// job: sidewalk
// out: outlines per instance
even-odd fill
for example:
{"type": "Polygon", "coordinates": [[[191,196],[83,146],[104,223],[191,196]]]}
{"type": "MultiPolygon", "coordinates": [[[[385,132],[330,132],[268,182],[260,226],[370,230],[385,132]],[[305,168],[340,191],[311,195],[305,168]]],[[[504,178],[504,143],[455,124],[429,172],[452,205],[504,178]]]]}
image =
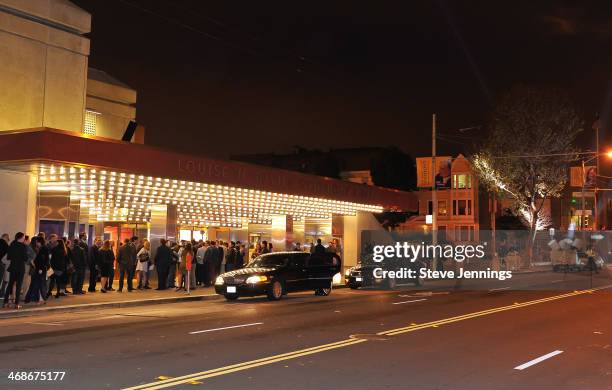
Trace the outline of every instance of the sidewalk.
{"type": "MultiPolygon", "coordinates": [[[[23,308],[19,310],[9,309],[0,309],[0,319],[53,313],[56,312],[66,312],[99,309],[104,308],[114,308],[160,304],[176,302],[197,301],[211,300],[221,298],[214,291],[214,287],[198,287],[187,295],[184,291],[176,292],[174,288],[161,291],[152,289],[146,290],[134,290],[131,292],[124,291],[120,293],[116,291],[110,291],[106,293],[96,292],[83,295],[76,295],[68,294],[59,298],[50,297],[45,305],[37,305],[36,303],[24,304],[22,301],[23,308]]],[[[117,290],[117,282],[113,287],[117,290]]],[[[86,291],[87,286],[83,287],[86,291]]]]}

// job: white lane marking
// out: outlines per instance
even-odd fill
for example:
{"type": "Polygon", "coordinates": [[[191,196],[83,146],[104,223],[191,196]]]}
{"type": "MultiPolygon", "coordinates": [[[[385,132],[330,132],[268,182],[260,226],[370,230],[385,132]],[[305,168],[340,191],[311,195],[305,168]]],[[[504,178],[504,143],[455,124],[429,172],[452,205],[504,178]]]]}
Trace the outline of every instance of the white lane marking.
{"type": "Polygon", "coordinates": [[[421,301],[425,301],[428,299],[424,299],[425,298],[421,299],[412,300],[400,302],[391,303],[395,305],[402,304],[417,302],[421,301]]]}
{"type": "Polygon", "coordinates": [[[246,327],[264,324],[261,322],[255,322],[257,323],[252,323],[240,325],[231,326],[218,328],[204,330],[189,332],[189,334],[197,334],[202,333],[211,332],[229,329],[245,327],[246,327]]]}
{"type": "Polygon", "coordinates": [[[62,324],[60,323],[55,323],[37,322],[25,322],[29,324],[40,325],[57,326],[62,326],[62,324]]]}
{"type": "Polygon", "coordinates": [[[510,286],[506,286],[508,287],[503,287],[499,288],[491,289],[488,291],[491,292],[505,290],[510,288],[510,286]]]}
{"type": "Polygon", "coordinates": [[[563,351],[557,350],[554,351],[537,358],[520,365],[514,368],[516,370],[523,370],[531,366],[539,363],[545,360],[560,354],[564,352],[563,351]]]}

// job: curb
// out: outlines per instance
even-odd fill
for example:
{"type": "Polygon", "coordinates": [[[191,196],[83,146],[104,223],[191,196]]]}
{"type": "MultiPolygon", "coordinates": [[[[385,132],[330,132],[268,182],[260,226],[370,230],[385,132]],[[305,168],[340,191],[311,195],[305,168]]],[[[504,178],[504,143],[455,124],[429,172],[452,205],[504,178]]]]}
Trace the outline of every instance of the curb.
{"type": "Polygon", "coordinates": [[[0,320],[4,318],[11,318],[24,317],[57,313],[63,313],[110,308],[123,308],[180,302],[206,301],[220,299],[222,296],[215,294],[199,295],[179,297],[155,298],[140,300],[136,300],[82,304],[69,305],[50,307],[41,307],[29,308],[18,310],[14,310],[0,311],[0,320]]]}
{"type": "MultiPolygon", "coordinates": [[[[223,297],[215,293],[212,294],[161,298],[154,298],[139,300],[134,300],[111,302],[106,302],[44,307],[46,306],[39,307],[27,308],[19,310],[0,310],[0,320],[7,318],[14,318],[59,313],[64,313],[91,310],[113,308],[122,308],[181,302],[208,301],[221,299],[223,297]]],[[[347,288],[345,284],[334,286],[334,289],[340,289],[347,288]]]]}

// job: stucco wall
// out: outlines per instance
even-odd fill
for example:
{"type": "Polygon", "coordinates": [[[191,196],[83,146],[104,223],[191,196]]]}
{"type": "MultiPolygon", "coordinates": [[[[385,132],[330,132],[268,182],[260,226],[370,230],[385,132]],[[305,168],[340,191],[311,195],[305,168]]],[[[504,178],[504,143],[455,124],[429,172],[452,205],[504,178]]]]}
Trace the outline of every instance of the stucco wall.
{"type": "Polygon", "coordinates": [[[65,1],[53,0],[11,1],[0,0],[0,131],[39,127],[50,127],[80,132],[83,126],[89,45],[89,41],[76,31],[69,32],[55,27],[52,23],[60,23],[68,28],[89,31],[90,15],[65,1]],[[39,20],[35,22],[18,15],[19,11],[39,20]],[[11,7],[11,10],[3,10],[2,6],[11,7]],[[45,15],[54,20],[44,20],[45,15]]]}

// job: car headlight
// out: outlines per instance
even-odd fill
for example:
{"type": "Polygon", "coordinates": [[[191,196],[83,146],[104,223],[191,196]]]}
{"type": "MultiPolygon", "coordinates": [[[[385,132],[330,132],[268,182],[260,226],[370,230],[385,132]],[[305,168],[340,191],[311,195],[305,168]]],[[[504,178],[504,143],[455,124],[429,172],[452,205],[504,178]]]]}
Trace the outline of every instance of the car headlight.
{"type": "Polygon", "coordinates": [[[351,272],[351,268],[347,269],[345,272],[345,276],[348,277],[350,276],[351,272]]]}
{"type": "Polygon", "coordinates": [[[267,281],[268,280],[267,276],[257,275],[253,276],[252,276],[246,279],[246,283],[249,284],[254,284],[267,281]]]}
{"type": "Polygon", "coordinates": [[[219,276],[216,278],[215,285],[223,285],[224,283],[224,279],[220,276],[219,276]]]}

